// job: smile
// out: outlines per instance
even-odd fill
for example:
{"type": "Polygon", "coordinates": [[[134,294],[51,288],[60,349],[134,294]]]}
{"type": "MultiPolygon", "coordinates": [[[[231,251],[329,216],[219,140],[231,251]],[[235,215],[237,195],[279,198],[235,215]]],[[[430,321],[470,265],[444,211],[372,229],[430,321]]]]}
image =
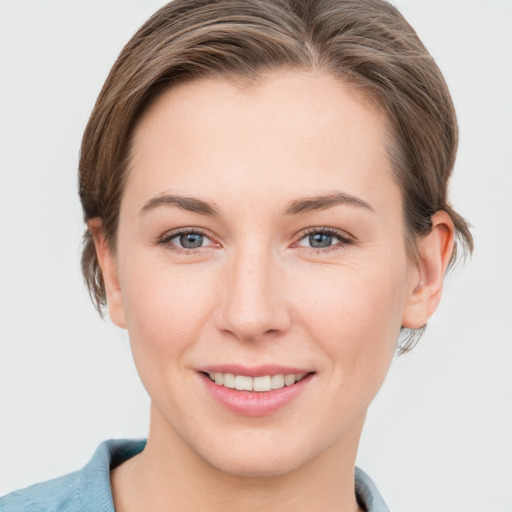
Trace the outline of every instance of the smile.
{"type": "Polygon", "coordinates": [[[220,386],[241,391],[268,392],[274,390],[280,389],[286,386],[290,386],[302,380],[307,375],[303,373],[297,374],[285,374],[265,375],[256,377],[252,377],[243,375],[237,375],[230,373],[223,373],[218,372],[214,373],[208,373],[210,380],[220,386]]]}
{"type": "Polygon", "coordinates": [[[201,378],[208,394],[222,407],[237,415],[253,417],[264,416],[275,413],[292,402],[308,388],[312,387],[315,380],[316,372],[305,368],[295,368],[270,365],[250,368],[237,365],[219,365],[198,369],[198,374],[201,378]]]}

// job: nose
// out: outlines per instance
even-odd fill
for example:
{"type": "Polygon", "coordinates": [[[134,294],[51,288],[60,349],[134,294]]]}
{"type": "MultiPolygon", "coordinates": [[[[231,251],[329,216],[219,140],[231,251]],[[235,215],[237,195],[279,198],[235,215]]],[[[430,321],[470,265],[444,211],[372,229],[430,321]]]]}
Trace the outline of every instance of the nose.
{"type": "Polygon", "coordinates": [[[221,285],[221,300],[216,317],[217,328],[225,333],[245,341],[255,341],[271,335],[275,336],[286,331],[290,326],[290,317],[287,305],[283,274],[276,257],[272,255],[270,250],[248,246],[237,251],[226,264],[223,283],[221,285]]]}

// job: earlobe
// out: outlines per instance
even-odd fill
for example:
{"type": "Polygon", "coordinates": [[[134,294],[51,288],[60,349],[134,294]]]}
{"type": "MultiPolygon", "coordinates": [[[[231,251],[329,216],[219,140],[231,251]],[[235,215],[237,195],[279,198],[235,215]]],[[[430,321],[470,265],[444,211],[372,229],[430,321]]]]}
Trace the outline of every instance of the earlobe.
{"type": "Polygon", "coordinates": [[[449,215],[444,211],[438,211],[432,217],[432,227],[430,232],[418,241],[419,260],[417,265],[419,277],[415,282],[410,283],[410,290],[402,320],[402,326],[413,329],[422,328],[436,309],[441,299],[444,277],[453,251],[454,243],[454,225],[449,215]]]}
{"type": "Polygon", "coordinates": [[[107,298],[108,313],[111,320],[114,324],[122,328],[126,328],[126,321],[120,285],[118,275],[116,260],[109,247],[105,235],[101,219],[95,218],[88,221],[88,227],[93,236],[96,252],[101,270],[107,298]]]}

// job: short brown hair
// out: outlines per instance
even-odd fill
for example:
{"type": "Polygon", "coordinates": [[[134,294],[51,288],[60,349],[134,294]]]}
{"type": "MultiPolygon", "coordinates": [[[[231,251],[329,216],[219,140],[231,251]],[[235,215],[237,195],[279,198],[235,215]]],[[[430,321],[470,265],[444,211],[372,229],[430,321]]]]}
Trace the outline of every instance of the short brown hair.
{"type": "MultiPolygon", "coordinates": [[[[409,249],[414,251],[416,238],[430,232],[432,215],[439,210],[447,211],[456,227],[457,243],[451,262],[456,259],[457,245],[466,251],[472,249],[472,238],[465,220],[451,208],[447,196],[448,181],[454,166],[458,135],[456,117],[450,95],[441,72],[413,29],[395,7],[383,0],[174,0],[155,13],[138,31],[123,49],[109,74],[96,103],[83,136],[79,167],[79,186],[85,221],[100,217],[110,249],[115,250],[120,203],[128,165],[133,131],[142,114],[161,92],[176,84],[204,77],[218,76],[256,80],[265,73],[279,68],[323,71],[355,86],[376,102],[386,114],[391,127],[390,155],[396,179],[403,193],[405,230],[409,249]]],[[[92,298],[100,314],[106,303],[105,289],[91,233],[86,230],[81,267],[92,298]]],[[[401,348],[408,349],[412,344],[412,337],[401,348]]]]}

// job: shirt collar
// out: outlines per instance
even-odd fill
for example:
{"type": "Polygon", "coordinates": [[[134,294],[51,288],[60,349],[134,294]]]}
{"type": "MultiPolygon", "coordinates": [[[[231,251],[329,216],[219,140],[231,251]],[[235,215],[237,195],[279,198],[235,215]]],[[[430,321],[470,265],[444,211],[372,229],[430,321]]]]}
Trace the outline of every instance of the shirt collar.
{"type": "MultiPolygon", "coordinates": [[[[114,507],[110,482],[110,470],[142,451],[146,444],[146,440],[108,440],[101,444],[88,464],[82,470],[79,481],[79,491],[85,511],[92,504],[96,505],[94,510],[98,512],[114,512],[114,507]]],[[[388,508],[374,483],[368,475],[356,466],[355,471],[355,487],[356,495],[361,505],[369,512],[389,512],[388,508]]]]}

